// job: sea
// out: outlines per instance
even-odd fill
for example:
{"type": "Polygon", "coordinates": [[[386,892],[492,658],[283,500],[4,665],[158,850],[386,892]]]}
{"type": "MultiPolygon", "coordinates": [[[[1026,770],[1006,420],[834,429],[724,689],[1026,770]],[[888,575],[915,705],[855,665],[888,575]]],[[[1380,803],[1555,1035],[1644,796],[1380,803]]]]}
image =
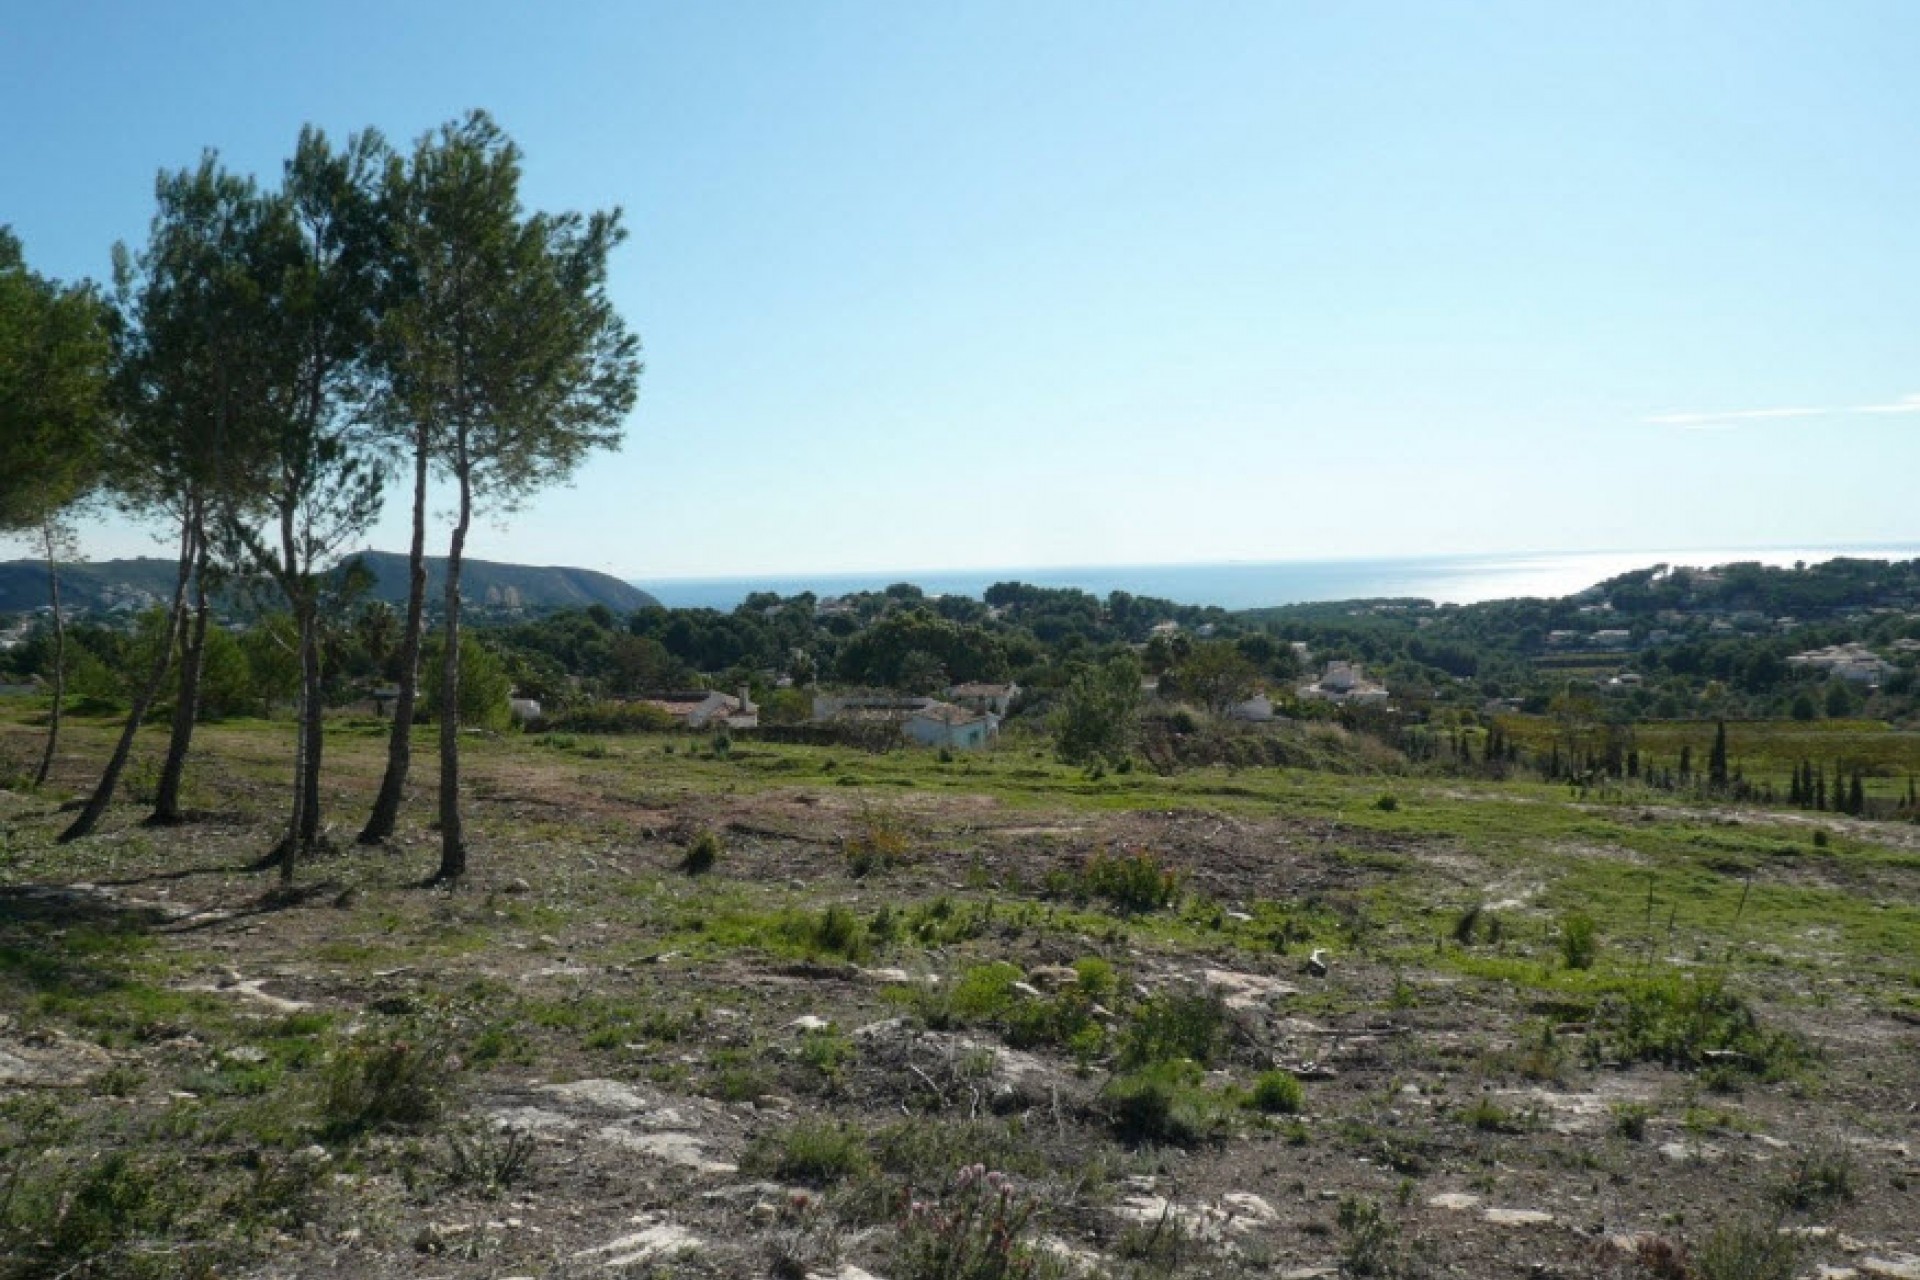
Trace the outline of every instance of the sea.
{"type": "Polygon", "coordinates": [[[1757,562],[1781,567],[1845,557],[1903,561],[1920,555],[1920,543],[1880,545],[1567,552],[1174,564],[1026,567],[700,578],[635,579],[634,584],[670,607],[704,607],[729,611],[755,591],[791,596],[808,590],[823,598],[909,582],[931,595],[957,594],[978,597],[995,582],[1017,581],[1039,586],[1078,588],[1102,597],[1114,591],[1237,610],[1295,603],[1390,598],[1415,598],[1456,605],[1496,599],[1567,596],[1622,573],[1659,564],[1702,567],[1737,562],[1757,562]]]}

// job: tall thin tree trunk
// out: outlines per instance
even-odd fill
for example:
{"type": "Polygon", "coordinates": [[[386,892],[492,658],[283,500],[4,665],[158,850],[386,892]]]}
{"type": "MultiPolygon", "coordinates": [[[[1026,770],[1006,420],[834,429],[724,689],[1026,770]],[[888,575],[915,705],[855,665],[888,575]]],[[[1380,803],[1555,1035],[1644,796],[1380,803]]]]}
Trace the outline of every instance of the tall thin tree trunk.
{"type": "Polygon", "coordinates": [[[298,736],[296,741],[294,794],[287,835],[280,863],[280,879],[284,885],[292,882],[295,864],[301,855],[311,855],[317,845],[319,797],[318,786],[320,739],[320,665],[315,603],[310,596],[296,603],[301,669],[298,736]]]}
{"type": "Polygon", "coordinates": [[[401,643],[400,672],[389,742],[388,760],[380,791],[371,814],[357,841],[363,844],[377,844],[391,837],[395,829],[410,764],[410,738],[416,699],[426,591],[425,539],[428,456],[425,430],[421,429],[416,436],[412,531],[409,556],[409,591],[405,627],[401,643]]]}
{"type": "MultiPolygon", "coordinates": [[[[318,845],[321,818],[319,789],[322,749],[323,710],[322,695],[322,668],[316,600],[309,596],[302,631],[302,687],[304,711],[301,729],[305,739],[302,762],[303,770],[299,782],[304,794],[300,840],[304,850],[311,853],[318,845]]],[[[310,593],[317,589],[310,579],[307,585],[310,593]]]]}
{"type": "Polygon", "coordinates": [[[184,621],[187,585],[193,559],[191,529],[183,526],[179,568],[174,595],[170,608],[167,631],[144,685],[136,694],[125,725],[107,767],[85,807],[74,821],[58,838],[58,842],[67,843],[90,834],[105,814],[130,754],[136,734],[163,685],[184,621]]]}
{"type": "Polygon", "coordinates": [[[462,556],[471,516],[470,476],[464,468],[459,473],[460,499],[458,520],[452,535],[446,573],[444,642],[441,659],[442,671],[440,698],[440,781],[439,802],[442,854],[435,881],[452,881],[465,873],[466,856],[461,819],[459,787],[459,704],[461,577],[462,556]]]}
{"type": "Polygon", "coordinates": [[[178,693],[171,724],[169,746],[156,789],[154,808],[147,821],[156,824],[173,824],[183,820],[180,799],[185,766],[197,717],[199,688],[204,664],[205,644],[210,612],[205,578],[210,557],[203,512],[195,505],[194,587],[195,603],[190,634],[184,625],[178,693]]]}
{"type": "Polygon", "coordinates": [[[63,709],[65,678],[65,632],[59,586],[56,550],[57,544],[53,515],[49,513],[43,517],[41,530],[47,566],[54,639],[53,699],[48,732],[42,759],[35,778],[35,786],[43,786],[47,782],[56,754],[63,709]]]}

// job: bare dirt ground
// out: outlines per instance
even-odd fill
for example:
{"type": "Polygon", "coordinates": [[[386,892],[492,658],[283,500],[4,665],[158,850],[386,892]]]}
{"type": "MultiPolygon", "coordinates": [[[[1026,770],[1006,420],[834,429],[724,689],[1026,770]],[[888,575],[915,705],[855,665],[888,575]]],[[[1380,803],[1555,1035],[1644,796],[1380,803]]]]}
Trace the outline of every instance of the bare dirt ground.
{"type": "Polygon", "coordinates": [[[434,835],[416,826],[385,850],[347,844],[373,774],[371,748],[343,747],[334,851],[301,868],[290,894],[258,860],[274,840],[271,752],[245,737],[209,740],[199,821],[145,830],[127,805],[97,839],[55,850],[56,806],[38,794],[1,794],[0,1059],[14,1274],[449,1277],[962,1275],[915,1254],[912,1203],[962,1205],[955,1175],[975,1163],[1011,1176],[1036,1275],[1710,1276],[1713,1242],[1790,1241],[1787,1275],[1920,1277],[1920,1028],[1899,998],[1847,985],[1844,955],[1727,974],[1746,1011],[1805,1051],[1776,1072],[1731,1049],[1694,1063],[1624,1056],[1601,1024],[1606,993],[1580,976],[1525,978],[1556,966],[1547,925],[1509,892],[1517,874],[1467,839],[1373,829],[1296,813],[1006,805],[991,796],[818,785],[732,786],[723,761],[651,779],[642,763],[585,761],[519,744],[480,751],[470,766],[474,872],[458,886],[426,888],[434,835]],[[1173,880],[1171,902],[1122,902],[1088,886],[1089,859],[1142,852],[1173,880]],[[1509,898],[1505,939],[1457,938],[1454,903],[1509,898]],[[1252,1105],[1255,1083],[1278,1070],[1302,1083],[1298,1111],[1252,1105]],[[352,1095],[413,1084],[422,1105],[369,1116],[352,1095]],[[70,1225],[90,1195],[122,1198],[90,1234],[70,1225]],[[719,837],[711,871],[682,869],[701,832],[719,837]],[[1158,1069],[1161,1092],[1128,1090],[1158,1069]]]}

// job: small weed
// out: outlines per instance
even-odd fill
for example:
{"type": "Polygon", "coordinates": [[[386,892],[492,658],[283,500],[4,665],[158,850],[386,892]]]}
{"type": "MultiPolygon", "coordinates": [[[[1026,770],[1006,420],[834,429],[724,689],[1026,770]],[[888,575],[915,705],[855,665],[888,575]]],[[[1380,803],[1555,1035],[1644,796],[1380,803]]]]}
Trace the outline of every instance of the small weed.
{"type": "Polygon", "coordinates": [[[1480,1132],[1513,1134],[1525,1132],[1532,1127],[1529,1117],[1524,1114],[1512,1112],[1500,1106],[1488,1095],[1481,1095],[1459,1113],[1461,1120],[1480,1132]]]}
{"type": "Polygon", "coordinates": [[[475,1189],[486,1195],[496,1195],[523,1179],[529,1170],[537,1143],[531,1132],[523,1129],[482,1127],[447,1134],[447,1150],[443,1167],[448,1183],[453,1186],[475,1189]]]}
{"type": "Polygon", "coordinates": [[[843,839],[843,852],[849,875],[856,879],[904,865],[910,860],[911,843],[904,827],[891,813],[863,806],[856,828],[843,839]]]}

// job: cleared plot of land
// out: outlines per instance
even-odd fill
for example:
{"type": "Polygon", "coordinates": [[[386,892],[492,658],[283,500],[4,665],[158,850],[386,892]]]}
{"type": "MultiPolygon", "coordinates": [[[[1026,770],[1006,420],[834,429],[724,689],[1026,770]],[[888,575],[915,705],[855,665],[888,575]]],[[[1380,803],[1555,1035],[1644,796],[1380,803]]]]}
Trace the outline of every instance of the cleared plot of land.
{"type": "MultiPolygon", "coordinates": [[[[1569,803],[1564,789],[1259,770],[1084,776],[1022,747],[958,760],[660,738],[471,740],[473,876],[451,892],[418,888],[435,863],[432,834],[417,825],[391,850],[346,845],[378,774],[379,726],[341,722],[329,733],[330,809],[343,842],[282,898],[256,860],[274,842],[289,731],[260,723],[209,728],[194,773],[196,823],[144,830],[130,804],[97,840],[56,848],[57,795],[0,795],[1,1275],[599,1275],[931,1277],[965,1229],[1007,1225],[1043,1275],[1642,1274],[1671,1247],[1712,1263],[1711,1242],[1793,1240],[1801,1274],[1825,1263],[1888,1276],[1913,1263],[1920,1050],[1920,857],[1910,828],[1744,810],[1569,803]],[[955,1175],[975,1163],[1014,1179],[1001,1200],[955,1175]]],[[[106,729],[81,725],[58,781],[78,788],[98,762],[106,729]]],[[[0,750],[24,754],[34,730],[0,725],[0,750]]]]}

